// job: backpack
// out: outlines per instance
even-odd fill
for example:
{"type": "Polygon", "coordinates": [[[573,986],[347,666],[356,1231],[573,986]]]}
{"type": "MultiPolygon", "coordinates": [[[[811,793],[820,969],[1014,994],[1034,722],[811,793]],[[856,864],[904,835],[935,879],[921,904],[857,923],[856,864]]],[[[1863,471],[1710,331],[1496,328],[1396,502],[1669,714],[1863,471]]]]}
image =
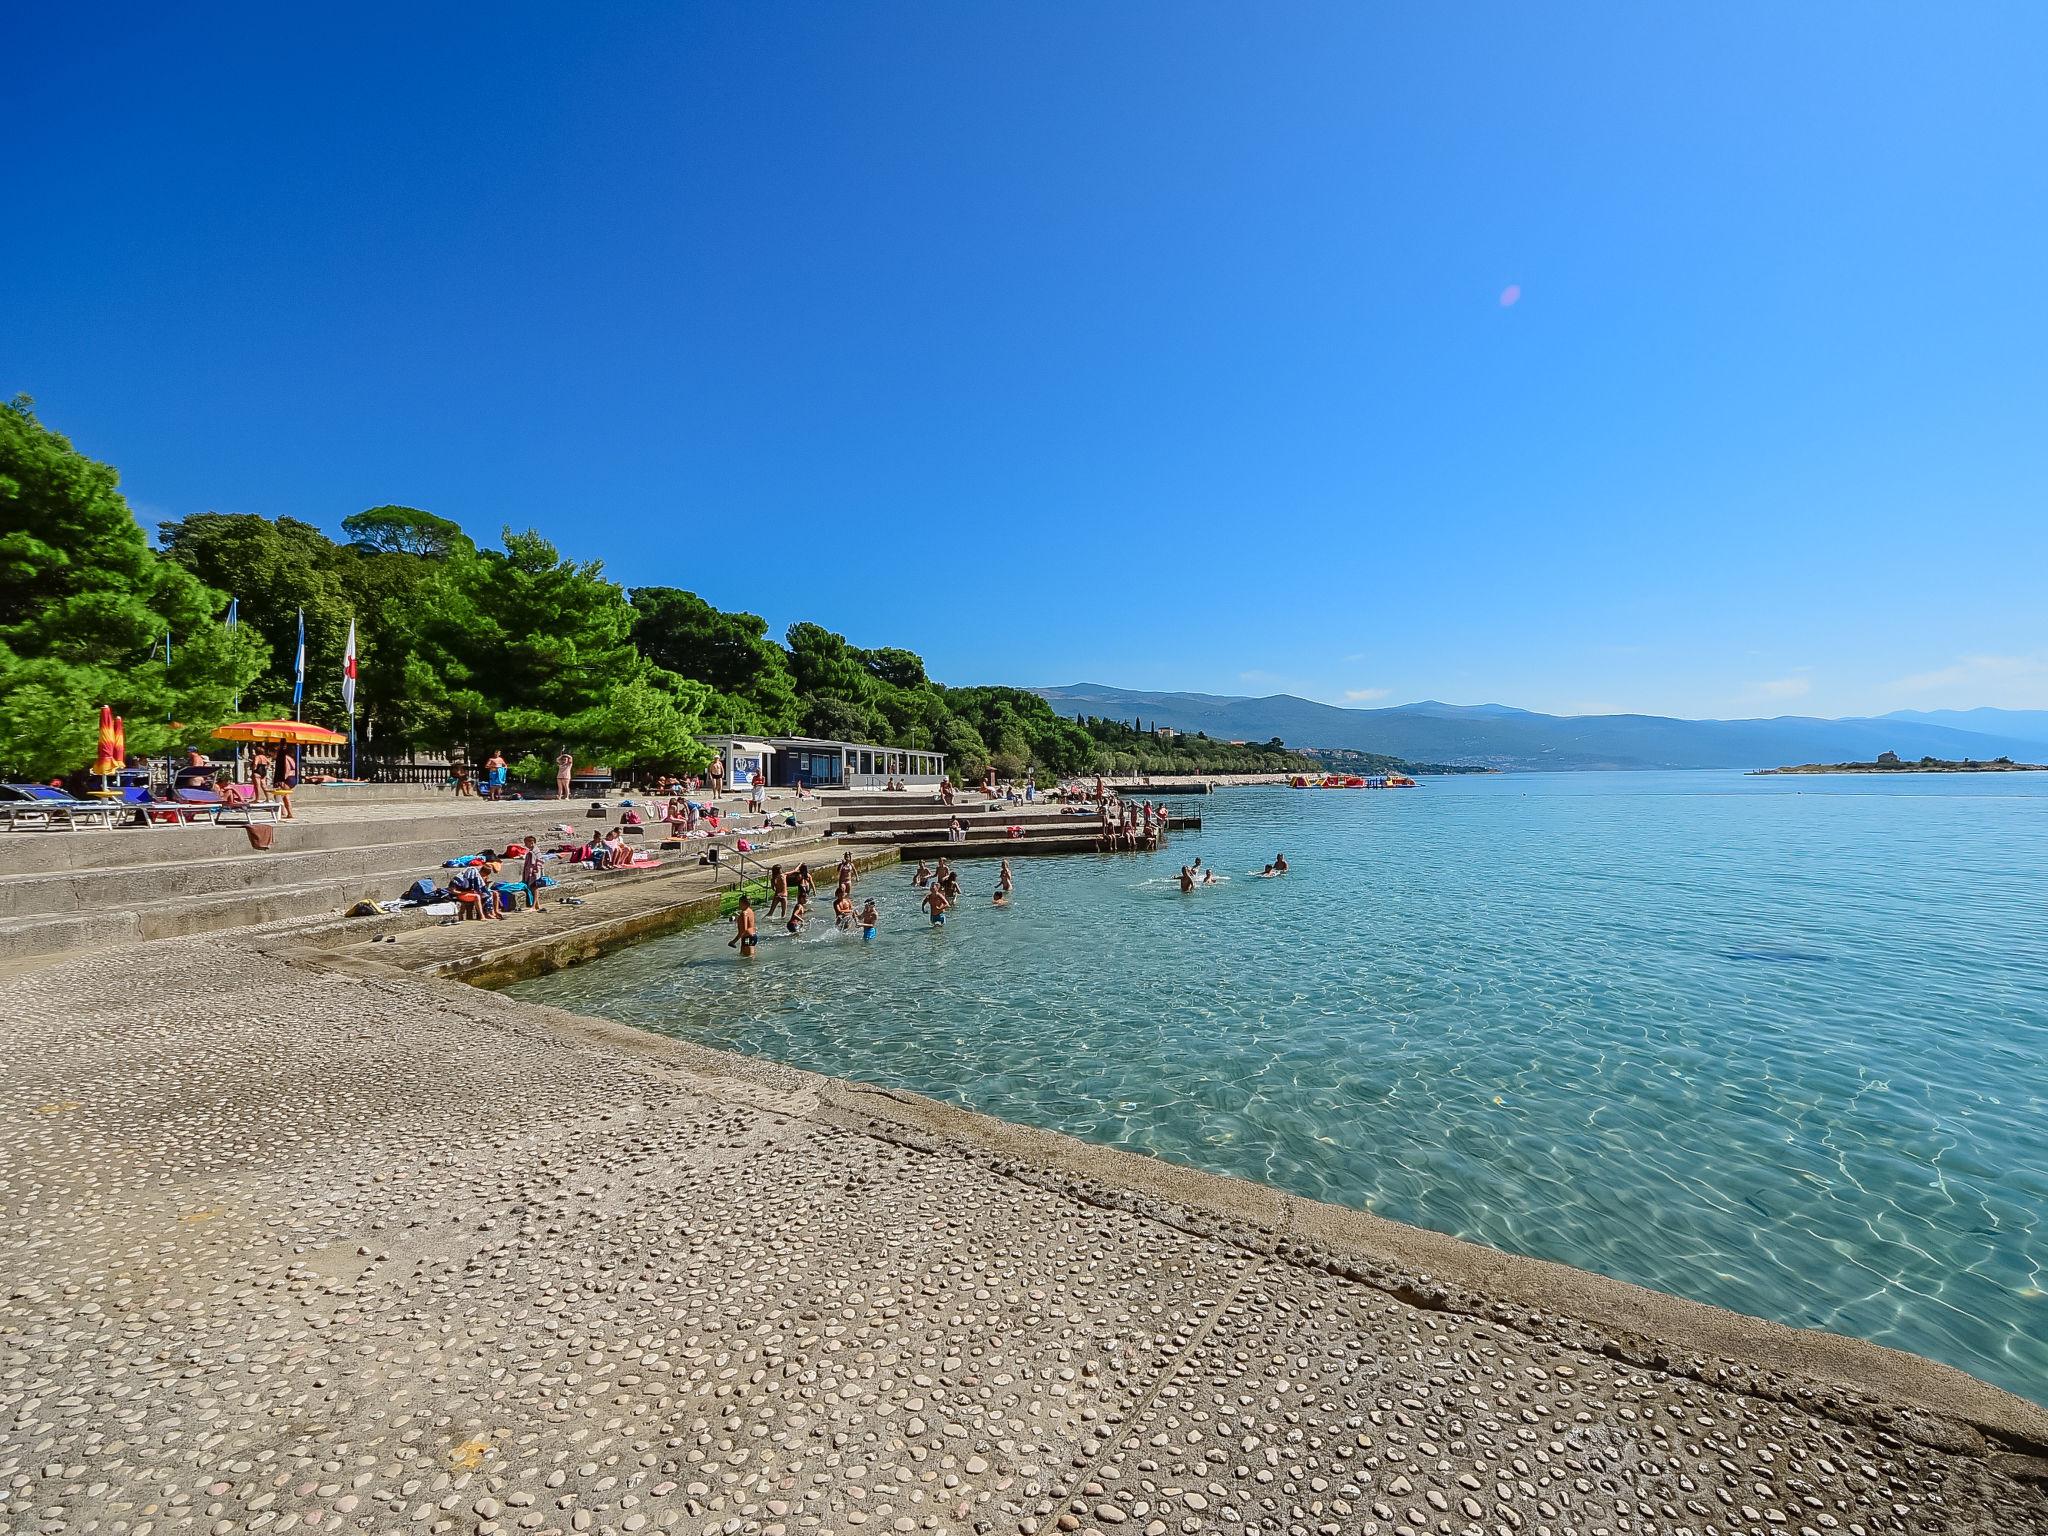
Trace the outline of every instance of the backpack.
{"type": "Polygon", "coordinates": [[[422,878],[415,881],[402,896],[401,901],[409,905],[428,905],[444,900],[444,892],[430,879],[422,878]]]}

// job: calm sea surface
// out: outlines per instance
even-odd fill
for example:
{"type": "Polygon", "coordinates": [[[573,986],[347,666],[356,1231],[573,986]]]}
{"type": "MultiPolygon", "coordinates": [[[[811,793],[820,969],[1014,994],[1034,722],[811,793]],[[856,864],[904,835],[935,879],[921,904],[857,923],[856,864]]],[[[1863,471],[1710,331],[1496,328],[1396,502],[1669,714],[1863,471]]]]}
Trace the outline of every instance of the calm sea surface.
{"type": "Polygon", "coordinates": [[[1226,791],[1199,801],[1208,823],[1156,856],[1019,860],[1016,905],[988,910],[994,863],[966,863],[964,907],[941,932],[921,922],[907,868],[868,875],[885,921],[873,943],[830,932],[768,939],[750,966],[725,947],[725,928],[679,933],[510,990],[521,996],[848,1078],[891,1085],[1776,1319],[1862,1336],[1949,1362],[2041,1402],[2048,1388],[2048,775],[1772,778],[1706,773],[1583,774],[1438,779],[1406,792],[1226,791]],[[1197,853],[1229,881],[1183,897],[1172,876],[1197,853]],[[1262,881],[1255,870],[1283,850],[1294,873],[1262,881]]]}

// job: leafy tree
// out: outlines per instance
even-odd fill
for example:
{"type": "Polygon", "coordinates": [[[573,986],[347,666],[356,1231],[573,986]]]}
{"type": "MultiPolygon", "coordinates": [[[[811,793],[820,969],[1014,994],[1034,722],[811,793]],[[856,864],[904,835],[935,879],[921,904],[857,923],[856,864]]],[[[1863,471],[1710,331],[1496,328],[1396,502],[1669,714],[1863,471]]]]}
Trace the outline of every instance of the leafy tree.
{"type": "Polygon", "coordinates": [[[205,583],[237,600],[240,625],[264,639],[270,664],[246,691],[243,706],[252,716],[290,715],[298,637],[298,614],[303,607],[306,625],[307,673],[303,717],[333,727],[344,719],[341,670],[359,557],[312,525],[289,517],[272,520],[259,515],[204,512],[159,525],[159,541],[165,554],[205,583]]]}
{"type": "Polygon", "coordinates": [[[796,687],[802,698],[834,697],[865,702],[871,693],[871,677],[843,636],[814,623],[802,622],[790,626],[786,635],[796,687]]]}
{"type": "Polygon", "coordinates": [[[393,553],[439,558],[475,550],[473,543],[456,522],[416,508],[386,504],[344,518],[341,526],[357,548],[367,553],[393,553]]]}
{"type": "Polygon", "coordinates": [[[709,685],[722,698],[709,702],[708,710],[727,722],[709,727],[720,732],[787,734],[796,729],[802,716],[787,654],[767,636],[767,622],[755,614],[722,612],[693,593],[670,587],[645,587],[632,590],[635,644],[656,666],[709,685]]]}
{"type": "Polygon", "coordinates": [[[971,723],[958,717],[950,717],[939,734],[938,749],[947,754],[949,770],[957,777],[971,778],[980,776],[990,760],[987,746],[971,723]]]}
{"type": "Polygon", "coordinates": [[[812,622],[792,624],[787,632],[793,677],[802,708],[803,730],[817,737],[853,740],[880,740],[889,734],[887,717],[877,705],[884,688],[872,677],[844,637],[812,622]]]}
{"type": "Polygon", "coordinates": [[[260,670],[265,657],[254,635],[229,635],[217,621],[226,599],[153,551],[119,490],[116,471],[79,453],[67,439],[41,425],[24,395],[0,407],[0,673],[0,763],[10,772],[41,778],[82,771],[94,758],[99,708],[106,704],[125,718],[130,752],[157,752],[179,740],[202,742],[225,717],[234,692],[260,670]],[[161,646],[167,631],[173,638],[172,660],[166,665],[161,646]]]}
{"type": "Polygon", "coordinates": [[[565,745],[582,757],[624,766],[640,764],[679,769],[707,764],[710,752],[698,742],[700,698],[673,674],[655,667],[631,643],[635,614],[620,587],[604,578],[601,564],[568,562],[539,534],[506,531],[503,550],[451,556],[436,571],[416,652],[406,665],[407,687],[428,706],[422,726],[429,739],[455,753],[550,756],[565,745]]]}
{"type": "Polygon", "coordinates": [[[925,688],[929,682],[923,661],[916,653],[899,648],[885,647],[880,649],[852,650],[851,655],[873,677],[889,688],[907,690],[925,688]]]}
{"type": "Polygon", "coordinates": [[[806,734],[825,739],[855,741],[875,741],[887,735],[884,716],[864,702],[831,695],[823,695],[808,700],[804,706],[803,729],[806,734]]]}

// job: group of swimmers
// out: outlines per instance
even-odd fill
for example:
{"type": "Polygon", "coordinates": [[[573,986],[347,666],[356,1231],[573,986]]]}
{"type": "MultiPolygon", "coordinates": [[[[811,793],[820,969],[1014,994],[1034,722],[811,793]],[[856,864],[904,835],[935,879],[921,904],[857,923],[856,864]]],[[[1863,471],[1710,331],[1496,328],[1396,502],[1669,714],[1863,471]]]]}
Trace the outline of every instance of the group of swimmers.
{"type": "MultiPolygon", "coordinates": [[[[1191,864],[1180,867],[1178,879],[1179,890],[1183,893],[1190,893],[1199,886],[1210,886],[1220,883],[1213,869],[1204,869],[1202,860],[1198,855],[1191,864]]],[[[1283,854],[1277,854],[1275,860],[1265,866],[1257,878],[1273,878],[1287,874],[1289,866],[1283,854]]]]}
{"type": "MultiPolygon", "coordinates": [[[[791,874],[778,864],[771,868],[769,880],[770,896],[766,917],[784,916],[786,932],[792,937],[800,936],[808,923],[815,881],[807,863],[799,863],[791,874]]],[[[837,929],[849,932],[858,926],[864,940],[873,940],[879,925],[879,907],[871,895],[856,912],[854,890],[859,874],[849,851],[841,856],[832,908],[837,929]]],[[[944,927],[947,913],[960,905],[961,895],[958,871],[946,858],[940,858],[935,869],[921,860],[913,877],[913,886],[925,892],[919,904],[934,927],[944,927]]],[[[742,893],[734,918],[736,933],[730,943],[744,957],[753,957],[758,943],[760,918],[749,895],[742,893]]],[[[1007,907],[1014,889],[1014,877],[1008,858],[1001,860],[993,906],[1007,907]]]]}

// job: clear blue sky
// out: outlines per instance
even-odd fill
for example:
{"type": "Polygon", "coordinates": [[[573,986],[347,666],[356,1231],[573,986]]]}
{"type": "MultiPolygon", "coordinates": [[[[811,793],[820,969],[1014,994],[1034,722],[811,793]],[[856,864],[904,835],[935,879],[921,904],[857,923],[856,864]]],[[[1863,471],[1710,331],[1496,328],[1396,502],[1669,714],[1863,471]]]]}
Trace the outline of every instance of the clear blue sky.
{"type": "Polygon", "coordinates": [[[0,390],[34,394],[43,418],[119,468],[144,520],[208,509],[288,514],[322,524],[391,500],[454,516],[479,536],[531,525],[630,584],[677,583],[729,605],[920,650],[943,681],[1065,682],[1726,715],[2048,702],[2048,5],[861,4],[11,7],[0,23],[8,152],[0,176],[0,390]]]}

